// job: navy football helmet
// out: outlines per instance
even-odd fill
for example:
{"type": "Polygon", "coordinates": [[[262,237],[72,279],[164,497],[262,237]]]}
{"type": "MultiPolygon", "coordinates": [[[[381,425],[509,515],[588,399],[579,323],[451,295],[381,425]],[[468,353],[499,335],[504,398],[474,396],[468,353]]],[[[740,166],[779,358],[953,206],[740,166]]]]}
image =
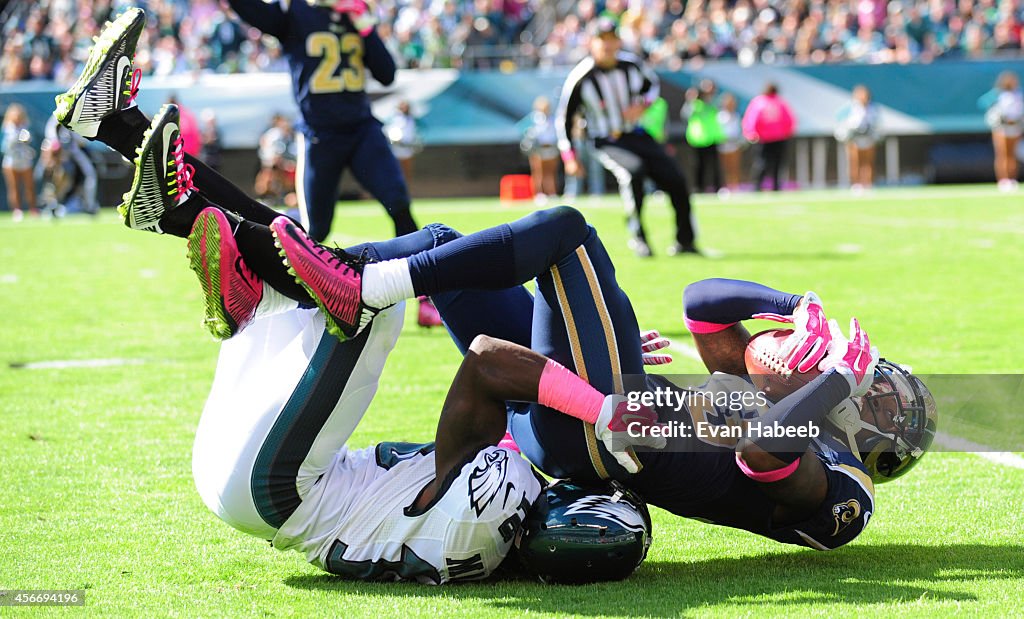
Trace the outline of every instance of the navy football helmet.
{"type": "Polygon", "coordinates": [[[526,570],[545,583],[577,584],[625,579],[634,572],[646,556],[651,540],[652,525],[646,503],[635,494],[616,482],[602,488],[582,487],[569,482],[557,482],[543,491],[529,513],[515,540],[515,548],[526,570]]]}
{"type": "Polygon", "coordinates": [[[877,365],[873,381],[866,396],[858,398],[848,398],[827,416],[837,431],[835,436],[860,457],[874,483],[883,483],[902,476],[914,467],[931,445],[936,433],[938,417],[934,397],[922,381],[903,366],[881,359],[877,365]]]}

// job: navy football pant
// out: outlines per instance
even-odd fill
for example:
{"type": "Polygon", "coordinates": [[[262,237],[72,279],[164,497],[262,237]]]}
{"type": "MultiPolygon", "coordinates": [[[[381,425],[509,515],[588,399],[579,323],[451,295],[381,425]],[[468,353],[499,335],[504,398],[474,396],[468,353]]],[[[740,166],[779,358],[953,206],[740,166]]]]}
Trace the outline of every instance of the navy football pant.
{"type": "MultiPolygon", "coordinates": [[[[424,269],[437,271],[422,279],[437,286],[424,292],[430,293],[456,344],[464,352],[477,334],[485,334],[525,345],[567,366],[604,393],[623,392],[622,375],[643,373],[638,323],[628,298],[618,285],[611,260],[596,233],[575,209],[561,207],[535,213],[514,222],[461,238],[449,233],[433,241],[448,241],[425,254],[409,257],[424,269]],[[522,282],[537,277],[537,294],[534,298],[521,286],[484,290],[505,285],[515,276],[522,282]],[[480,244],[481,239],[490,239],[490,244],[480,244]]],[[[518,408],[510,418],[510,428],[524,454],[547,474],[583,482],[627,475],[597,440],[592,425],[539,405],[518,408]]]]}
{"type": "Polygon", "coordinates": [[[409,192],[399,164],[393,153],[378,121],[372,118],[348,132],[315,130],[299,133],[299,157],[297,172],[298,196],[303,225],[313,240],[322,242],[329,235],[338,196],[338,186],[343,172],[347,167],[361,186],[383,205],[394,224],[396,236],[416,232],[417,226],[411,215],[409,192]]]}

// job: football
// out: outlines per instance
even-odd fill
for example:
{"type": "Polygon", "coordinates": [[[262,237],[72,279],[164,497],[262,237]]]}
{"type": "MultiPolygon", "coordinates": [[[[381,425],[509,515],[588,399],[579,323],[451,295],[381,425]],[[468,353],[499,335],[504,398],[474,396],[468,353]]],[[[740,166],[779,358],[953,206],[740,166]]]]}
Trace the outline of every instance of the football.
{"type": "Polygon", "coordinates": [[[779,351],[786,338],[794,332],[790,329],[772,329],[756,334],[747,344],[744,357],[747,371],[756,388],[763,392],[770,401],[776,402],[795,391],[822,373],[816,367],[805,373],[787,369],[779,351]]]}

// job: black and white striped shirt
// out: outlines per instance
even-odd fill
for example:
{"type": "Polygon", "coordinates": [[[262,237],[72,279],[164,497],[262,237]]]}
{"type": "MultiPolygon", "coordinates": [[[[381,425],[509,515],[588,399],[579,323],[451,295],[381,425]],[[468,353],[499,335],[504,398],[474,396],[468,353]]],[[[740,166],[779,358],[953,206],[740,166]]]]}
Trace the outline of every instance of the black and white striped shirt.
{"type": "Polygon", "coordinates": [[[592,58],[586,58],[571,70],[563,87],[557,113],[558,146],[563,156],[572,157],[571,131],[574,117],[581,112],[585,118],[588,136],[595,139],[602,138],[614,139],[635,129],[635,123],[627,123],[623,116],[623,110],[638,103],[652,103],[659,95],[658,77],[643,67],[641,59],[631,54],[619,52],[616,66],[608,69],[599,68],[592,58]]]}

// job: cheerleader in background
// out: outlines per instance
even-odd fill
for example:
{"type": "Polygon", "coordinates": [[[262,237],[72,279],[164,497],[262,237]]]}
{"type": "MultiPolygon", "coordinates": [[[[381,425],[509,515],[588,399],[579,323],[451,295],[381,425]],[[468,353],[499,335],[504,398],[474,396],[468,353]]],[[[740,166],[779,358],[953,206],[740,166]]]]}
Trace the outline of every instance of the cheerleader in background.
{"type": "Polygon", "coordinates": [[[851,190],[858,193],[872,187],[875,171],[876,145],[879,140],[880,114],[878,107],[872,100],[870,90],[865,85],[858,85],[853,89],[851,101],[840,110],[837,116],[838,121],[835,133],[836,140],[846,147],[851,190]]]}
{"type": "Polygon", "coordinates": [[[1016,148],[1024,127],[1024,95],[1021,91],[1018,75],[1011,71],[1004,71],[998,76],[995,87],[977,100],[979,107],[986,110],[985,119],[992,131],[992,137],[995,154],[995,173],[1000,191],[1013,191],[1017,189],[1018,164],[1016,157],[1016,148]]]}

